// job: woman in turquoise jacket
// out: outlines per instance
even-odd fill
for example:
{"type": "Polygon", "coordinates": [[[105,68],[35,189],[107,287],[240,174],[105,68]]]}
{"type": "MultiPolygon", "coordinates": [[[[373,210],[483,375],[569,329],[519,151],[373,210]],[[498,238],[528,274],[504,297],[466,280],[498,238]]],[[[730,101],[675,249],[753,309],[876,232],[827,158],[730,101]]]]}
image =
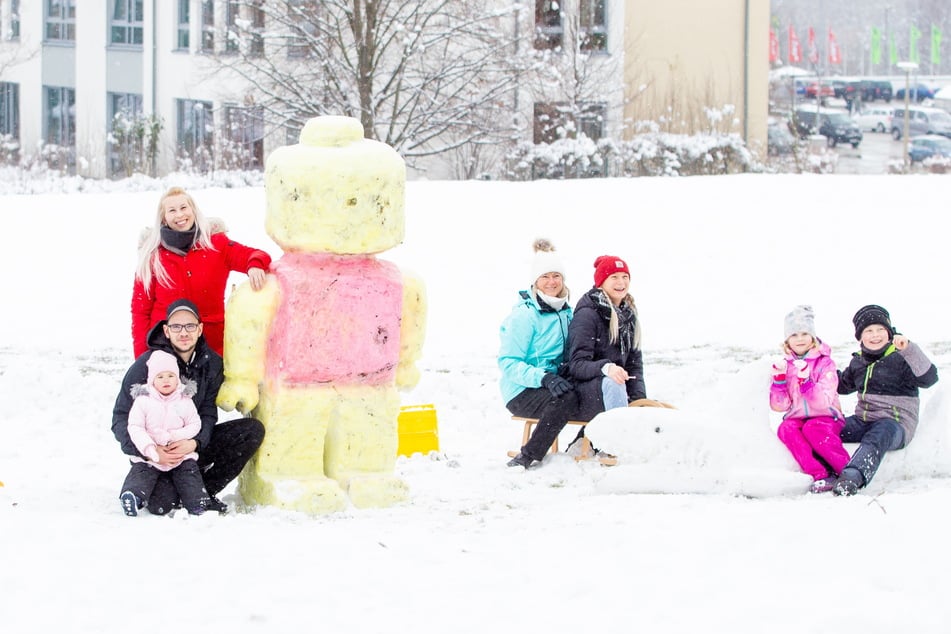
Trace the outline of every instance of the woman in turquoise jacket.
{"type": "Polygon", "coordinates": [[[578,398],[571,383],[566,379],[565,354],[568,326],[573,314],[569,303],[569,292],[564,282],[564,267],[549,240],[539,239],[534,243],[535,253],[532,270],[534,282],[529,290],[519,291],[520,299],[500,328],[501,343],[498,364],[502,374],[500,388],[507,409],[514,415],[540,419],[528,442],[507,466],[528,468],[544,457],[562,429],[578,413],[578,398]]]}

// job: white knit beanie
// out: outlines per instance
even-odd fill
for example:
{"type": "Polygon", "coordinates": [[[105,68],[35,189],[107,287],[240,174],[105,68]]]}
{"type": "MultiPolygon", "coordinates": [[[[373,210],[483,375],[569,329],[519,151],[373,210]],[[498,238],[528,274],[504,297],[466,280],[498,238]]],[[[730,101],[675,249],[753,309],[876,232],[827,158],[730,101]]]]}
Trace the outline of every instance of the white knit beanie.
{"type": "Polygon", "coordinates": [[[787,314],[784,320],[784,341],[794,334],[802,332],[808,333],[814,338],[816,338],[816,333],[814,319],[814,313],[812,307],[808,305],[801,305],[794,308],[791,312],[787,314]]]}
{"type": "Polygon", "coordinates": [[[540,238],[534,241],[533,246],[535,253],[532,265],[532,284],[541,276],[547,273],[556,272],[565,277],[565,268],[552,243],[548,240],[544,238],[540,238]]]}

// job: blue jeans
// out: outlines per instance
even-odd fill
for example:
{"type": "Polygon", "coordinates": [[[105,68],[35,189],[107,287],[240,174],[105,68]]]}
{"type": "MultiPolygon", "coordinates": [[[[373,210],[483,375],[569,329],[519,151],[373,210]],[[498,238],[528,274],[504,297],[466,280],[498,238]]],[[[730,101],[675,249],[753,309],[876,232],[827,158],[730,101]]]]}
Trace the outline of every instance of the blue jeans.
{"type": "Polygon", "coordinates": [[[852,458],[843,470],[852,469],[860,473],[864,481],[863,486],[867,486],[877,471],[885,452],[897,450],[903,446],[904,440],[904,431],[898,423],[890,419],[875,420],[870,423],[863,422],[855,416],[850,416],[845,419],[845,425],[839,435],[843,443],[860,443],[852,458]]]}
{"type": "Polygon", "coordinates": [[[602,379],[602,399],[605,411],[612,409],[628,406],[628,396],[625,384],[619,384],[607,376],[602,379]]]}

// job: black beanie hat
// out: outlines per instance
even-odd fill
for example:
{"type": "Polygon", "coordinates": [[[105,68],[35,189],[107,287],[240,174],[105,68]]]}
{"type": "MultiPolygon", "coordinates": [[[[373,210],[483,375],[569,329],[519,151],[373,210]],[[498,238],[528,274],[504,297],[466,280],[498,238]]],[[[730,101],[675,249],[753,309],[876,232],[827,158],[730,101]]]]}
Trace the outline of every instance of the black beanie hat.
{"type": "Polygon", "coordinates": [[[889,339],[894,335],[894,330],[891,323],[888,311],[884,308],[878,305],[866,305],[859,309],[854,316],[852,320],[855,327],[855,336],[856,340],[861,340],[861,335],[865,328],[874,324],[879,324],[885,326],[889,332],[889,339]]]}

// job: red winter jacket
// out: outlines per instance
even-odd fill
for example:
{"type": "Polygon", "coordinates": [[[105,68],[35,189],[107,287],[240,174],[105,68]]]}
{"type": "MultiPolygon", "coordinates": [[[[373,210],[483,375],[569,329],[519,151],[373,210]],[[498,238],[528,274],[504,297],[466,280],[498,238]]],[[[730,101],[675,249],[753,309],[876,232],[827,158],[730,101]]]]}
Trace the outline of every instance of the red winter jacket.
{"type": "Polygon", "coordinates": [[[136,358],[148,349],[146,338],[149,331],[153,326],[164,319],[167,306],[177,299],[185,298],[195,303],[201,316],[205,340],[219,355],[223,355],[224,297],[228,278],[231,271],[247,273],[250,268],[257,267],[268,271],[271,261],[270,256],[264,251],[248,247],[229,239],[225,233],[215,233],[210,237],[215,250],[194,247],[183,257],[160,245],[158,249],[161,261],[172,283],[171,287],[160,285],[153,275],[150,288],[146,289],[141,280],[135,277],[131,303],[133,350],[136,358]]]}

